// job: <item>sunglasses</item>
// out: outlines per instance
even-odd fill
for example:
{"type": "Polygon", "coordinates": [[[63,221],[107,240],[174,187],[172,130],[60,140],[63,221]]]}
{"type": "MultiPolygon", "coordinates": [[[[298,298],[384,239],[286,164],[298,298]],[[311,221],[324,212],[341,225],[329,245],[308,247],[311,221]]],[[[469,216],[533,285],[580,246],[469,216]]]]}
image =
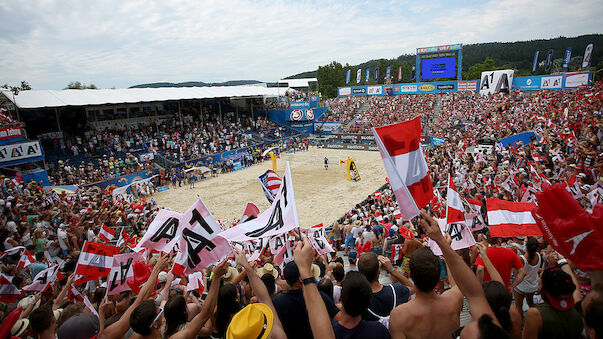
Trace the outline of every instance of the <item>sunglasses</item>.
{"type": "Polygon", "coordinates": [[[154,318],[152,323],[154,323],[158,321],[162,315],[164,310],[163,308],[159,308],[159,311],[155,318],[154,318]]]}

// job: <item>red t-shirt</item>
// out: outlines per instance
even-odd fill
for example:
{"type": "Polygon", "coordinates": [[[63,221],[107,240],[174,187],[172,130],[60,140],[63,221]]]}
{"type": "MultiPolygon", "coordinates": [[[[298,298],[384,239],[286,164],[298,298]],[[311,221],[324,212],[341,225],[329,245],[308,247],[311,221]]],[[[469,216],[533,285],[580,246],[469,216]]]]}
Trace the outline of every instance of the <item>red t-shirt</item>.
{"type": "MultiPolygon", "coordinates": [[[[499,247],[487,247],[487,254],[490,260],[501,276],[505,285],[509,288],[511,275],[511,269],[514,268],[518,270],[523,267],[523,264],[519,257],[510,249],[499,247]]],[[[474,265],[486,267],[480,255],[478,257],[474,265]]],[[[484,275],[484,281],[490,281],[491,278],[486,269],[484,275]]]]}

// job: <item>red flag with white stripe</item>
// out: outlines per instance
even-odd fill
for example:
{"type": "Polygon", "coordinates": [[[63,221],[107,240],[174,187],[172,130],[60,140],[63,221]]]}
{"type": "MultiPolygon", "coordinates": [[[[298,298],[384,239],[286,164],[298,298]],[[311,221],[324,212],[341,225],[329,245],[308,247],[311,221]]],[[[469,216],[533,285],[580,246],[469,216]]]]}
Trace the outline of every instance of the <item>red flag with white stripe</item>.
{"type": "Polygon", "coordinates": [[[115,236],[117,232],[105,224],[103,223],[100,231],[98,237],[106,243],[110,242],[115,236]]]}
{"type": "Polygon", "coordinates": [[[98,314],[96,310],[89,300],[85,295],[81,294],[73,284],[68,291],[67,297],[70,301],[75,302],[83,302],[86,307],[96,316],[98,317],[98,314]]]}
{"type": "Polygon", "coordinates": [[[248,202],[241,218],[240,219],[239,223],[242,223],[248,220],[251,220],[257,218],[257,217],[260,213],[258,207],[254,204],[250,202],[248,202]]]}
{"type": "Polygon", "coordinates": [[[491,236],[496,237],[538,236],[542,234],[530,212],[537,206],[533,203],[523,202],[512,202],[496,199],[487,199],[486,204],[491,236]]]}
{"type": "Polygon", "coordinates": [[[21,254],[20,262],[19,260],[18,267],[20,268],[24,268],[35,262],[37,262],[36,261],[32,255],[31,257],[31,255],[27,249],[21,254]]]}
{"type": "Polygon", "coordinates": [[[403,220],[409,220],[419,215],[419,209],[425,207],[430,201],[433,196],[433,189],[426,161],[420,145],[421,131],[420,117],[404,122],[372,129],[374,134],[385,168],[398,203],[403,220]]]}
{"type": "Polygon", "coordinates": [[[79,257],[75,273],[79,275],[98,278],[106,277],[110,272],[113,262],[113,256],[119,253],[119,247],[86,241],[84,245],[79,257]]]}
{"type": "Polygon", "coordinates": [[[12,284],[13,277],[4,275],[5,274],[0,274],[0,302],[13,303],[17,301],[21,295],[21,291],[17,287],[12,284]]]}
{"type": "Polygon", "coordinates": [[[447,208],[447,224],[456,223],[465,223],[464,209],[461,198],[456,188],[451,176],[449,176],[448,181],[447,194],[446,198],[447,208]]]}

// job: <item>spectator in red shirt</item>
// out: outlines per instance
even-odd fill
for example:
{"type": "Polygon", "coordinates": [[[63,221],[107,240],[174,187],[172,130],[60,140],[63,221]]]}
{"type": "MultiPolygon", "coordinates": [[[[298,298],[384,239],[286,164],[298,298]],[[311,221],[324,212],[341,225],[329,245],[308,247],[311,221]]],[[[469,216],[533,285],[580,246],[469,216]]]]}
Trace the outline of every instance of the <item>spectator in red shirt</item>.
{"type": "MultiPolygon", "coordinates": [[[[500,274],[506,287],[509,288],[512,269],[515,271],[515,278],[511,286],[511,290],[524,279],[525,273],[522,262],[516,254],[511,250],[500,246],[500,238],[494,237],[489,237],[488,241],[490,245],[487,249],[487,254],[494,266],[500,274]]],[[[490,281],[491,277],[485,269],[485,265],[480,255],[474,264],[477,266],[477,275],[480,282],[490,281]]]]}

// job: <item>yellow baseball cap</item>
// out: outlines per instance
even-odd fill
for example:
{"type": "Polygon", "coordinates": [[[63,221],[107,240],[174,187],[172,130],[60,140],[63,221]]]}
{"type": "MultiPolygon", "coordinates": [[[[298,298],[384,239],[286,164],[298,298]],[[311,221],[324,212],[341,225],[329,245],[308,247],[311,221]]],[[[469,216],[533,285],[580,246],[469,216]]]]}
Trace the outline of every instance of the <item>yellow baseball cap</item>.
{"type": "Polygon", "coordinates": [[[273,325],[273,312],[268,306],[262,303],[254,303],[247,306],[240,311],[233,317],[227,330],[226,337],[228,339],[251,338],[266,339],[270,337],[273,325]]]}

